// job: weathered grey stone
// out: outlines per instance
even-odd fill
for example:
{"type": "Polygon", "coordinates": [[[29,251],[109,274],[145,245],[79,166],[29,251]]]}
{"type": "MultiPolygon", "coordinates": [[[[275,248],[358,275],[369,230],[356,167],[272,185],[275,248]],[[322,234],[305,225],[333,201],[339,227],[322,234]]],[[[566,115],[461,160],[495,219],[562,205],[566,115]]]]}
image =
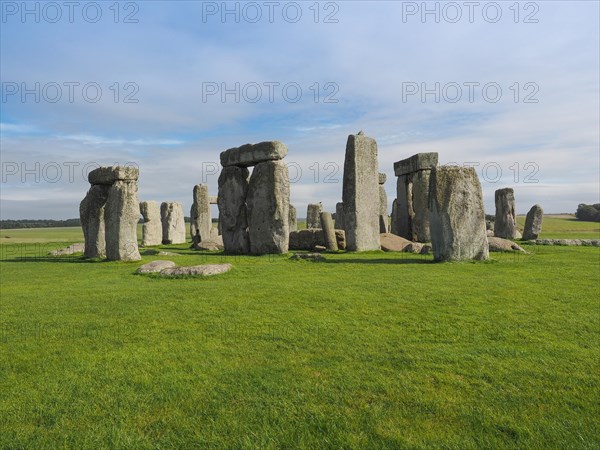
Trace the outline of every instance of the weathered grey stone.
{"type": "Polygon", "coordinates": [[[381,249],[387,252],[400,252],[405,251],[405,248],[409,246],[412,242],[402,237],[389,233],[384,233],[380,235],[381,249]]]}
{"type": "Polygon", "coordinates": [[[523,240],[530,240],[537,239],[541,232],[543,217],[543,210],[540,205],[536,204],[531,208],[526,217],[524,230],[523,233],[523,240]]]}
{"type": "MultiPolygon", "coordinates": [[[[307,229],[290,232],[289,243],[289,250],[303,250],[310,251],[314,250],[316,246],[321,246],[325,247],[325,240],[323,230],[319,228],[320,229],[307,229]]],[[[335,234],[338,247],[339,250],[346,250],[346,245],[345,234],[344,230],[335,229],[335,234]]]]}
{"type": "Polygon", "coordinates": [[[179,276],[183,275],[194,276],[211,276],[228,272],[232,268],[231,264],[212,264],[192,266],[187,266],[167,268],[160,271],[160,274],[164,276],[179,276]]]}
{"type": "Polygon", "coordinates": [[[347,248],[351,251],[361,251],[376,250],[380,249],[379,234],[379,222],[378,218],[379,202],[377,150],[377,144],[375,140],[364,135],[350,135],[347,142],[344,166],[343,191],[342,195],[344,223],[346,234],[347,248]]]}
{"type": "Polygon", "coordinates": [[[314,247],[314,251],[317,252],[323,252],[327,250],[326,246],[317,245],[314,247]]]}
{"type": "Polygon", "coordinates": [[[412,241],[412,235],[411,218],[414,214],[412,207],[412,175],[402,175],[397,178],[396,216],[396,233],[392,233],[412,241]]]}
{"type": "Polygon", "coordinates": [[[197,243],[192,243],[192,249],[196,250],[207,251],[222,251],[224,248],[222,238],[223,237],[219,236],[217,238],[209,240],[205,240],[197,243]]]}
{"type": "Polygon", "coordinates": [[[141,266],[137,269],[136,273],[154,273],[161,272],[161,270],[168,268],[175,267],[176,263],[171,261],[163,260],[156,260],[149,263],[145,264],[141,266]]]}
{"type": "Polygon", "coordinates": [[[248,181],[249,173],[248,169],[239,167],[223,167],[218,181],[219,189],[218,200],[219,214],[219,222],[223,239],[224,249],[226,253],[235,254],[247,254],[250,247],[248,233],[248,215],[246,201],[248,190],[248,181]]]}
{"type": "Polygon", "coordinates": [[[481,185],[473,167],[441,166],[433,169],[431,173],[430,186],[430,213],[431,241],[435,261],[474,260],[486,260],[489,254],[485,223],[481,185]]]}
{"type": "Polygon", "coordinates": [[[104,215],[106,202],[108,197],[109,186],[101,185],[92,185],[86,195],[80,204],[80,218],[85,241],[85,245],[84,256],[88,258],[100,258],[105,256],[106,252],[104,215]]]}
{"type": "Polygon", "coordinates": [[[133,261],[141,260],[138,247],[137,232],[137,226],[140,216],[137,181],[123,181],[119,180],[110,186],[104,212],[106,247],[106,256],[108,260],[133,261]]]}
{"type": "Polygon", "coordinates": [[[387,202],[388,204],[387,194],[384,187],[381,183],[379,186],[379,211],[378,220],[380,229],[380,233],[388,233],[388,219],[387,202]]]}
{"type": "Polygon", "coordinates": [[[336,202],[336,210],[335,225],[336,229],[340,229],[343,230],[345,229],[344,222],[343,207],[343,203],[342,202],[338,202],[337,204],[336,202]]]}
{"type": "Polygon", "coordinates": [[[67,247],[48,252],[48,254],[52,256],[61,256],[72,255],[75,253],[83,253],[85,250],[85,243],[76,243],[67,247]]]}
{"type": "Polygon", "coordinates": [[[322,211],[322,203],[320,202],[315,204],[308,204],[307,209],[307,217],[306,221],[307,229],[313,229],[320,228],[320,214],[322,211]]]}
{"type": "Polygon", "coordinates": [[[218,203],[218,197],[216,196],[208,196],[209,204],[212,204],[217,205],[218,203]]]}
{"type": "Polygon", "coordinates": [[[232,166],[245,167],[253,166],[259,163],[267,161],[283,159],[287,155],[288,149],[284,143],[277,141],[266,141],[255,144],[246,144],[240,147],[228,149],[220,154],[221,165],[224,167],[232,166]]]}
{"type": "Polygon", "coordinates": [[[511,188],[504,188],[495,191],[495,206],[496,208],[494,226],[494,236],[507,239],[514,239],[516,236],[516,222],[515,203],[514,190],[511,188]]]}
{"type": "Polygon", "coordinates": [[[141,244],[143,247],[160,245],[162,242],[162,226],[160,212],[160,208],[157,202],[151,201],[140,202],[140,212],[143,217],[142,232],[142,242],[141,244]]]}
{"type": "Polygon", "coordinates": [[[379,173],[378,176],[378,184],[381,185],[385,184],[387,179],[387,175],[384,173],[379,173]]]}
{"type": "Polygon", "coordinates": [[[290,260],[301,260],[316,261],[316,262],[325,260],[325,257],[319,253],[309,253],[305,254],[295,254],[290,257],[290,260]]]}
{"type": "Polygon", "coordinates": [[[186,242],[185,226],[183,210],[182,204],[177,202],[163,202],[161,205],[161,218],[163,234],[162,235],[162,243],[166,245],[171,244],[180,244],[186,242]]]}
{"type": "Polygon", "coordinates": [[[438,152],[432,152],[430,153],[422,153],[416,154],[406,159],[394,163],[394,172],[397,177],[422,170],[430,170],[437,166],[438,162],[438,152]]]}
{"type": "Polygon", "coordinates": [[[210,238],[210,231],[212,227],[212,222],[210,206],[210,202],[207,185],[200,184],[193,187],[193,203],[190,212],[190,233],[192,238],[192,242],[199,242],[210,238]]]}
{"type": "Polygon", "coordinates": [[[297,231],[298,228],[297,223],[297,213],[296,208],[292,205],[290,203],[289,208],[289,228],[290,232],[295,231],[297,231]]]}
{"type": "Polygon", "coordinates": [[[91,185],[111,185],[117,181],[137,181],[139,176],[139,171],[137,167],[123,166],[112,166],[108,167],[100,167],[91,171],[88,175],[88,180],[91,185]]]}
{"type": "Polygon", "coordinates": [[[338,251],[338,247],[337,242],[333,220],[331,214],[328,212],[321,212],[320,217],[321,227],[323,232],[323,236],[326,244],[326,248],[331,251],[338,251]]]}
{"type": "Polygon", "coordinates": [[[254,168],[250,179],[247,198],[248,216],[248,225],[251,254],[276,254],[288,252],[289,236],[289,207],[290,187],[288,170],[287,166],[282,160],[259,162],[254,168]]]}
{"type": "Polygon", "coordinates": [[[400,228],[399,224],[400,222],[397,203],[397,199],[394,199],[392,205],[391,222],[390,233],[400,236],[400,228]]]}
{"type": "Polygon", "coordinates": [[[488,237],[489,252],[499,252],[516,251],[524,253],[528,253],[524,249],[517,244],[509,240],[496,237],[488,237]]]}

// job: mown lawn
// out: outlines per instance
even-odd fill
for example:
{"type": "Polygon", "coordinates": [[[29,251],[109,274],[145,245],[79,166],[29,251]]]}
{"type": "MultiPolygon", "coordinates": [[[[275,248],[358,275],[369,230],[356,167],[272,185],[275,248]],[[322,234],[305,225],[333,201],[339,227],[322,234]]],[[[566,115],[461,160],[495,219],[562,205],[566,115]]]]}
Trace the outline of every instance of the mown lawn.
{"type": "MultiPolygon", "coordinates": [[[[600,247],[527,247],[531,255],[493,254],[491,262],[434,264],[429,256],[382,253],[326,255],[326,262],[289,261],[288,256],[234,257],[188,251],[186,245],[162,247],[181,254],[174,257],[144,256],[144,260],[171,259],[182,265],[227,261],[235,266],[230,273],[206,279],[168,279],[133,274],[139,263],[88,262],[77,256],[51,257],[12,236],[12,243],[3,242],[0,269],[0,448],[499,448],[599,448],[599,433],[600,247]]],[[[598,224],[588,224],[577,233],[594,234],[598,224]]],[[[564,232],[547,220],[547,234],[564,232]]],[[[50,230],[38,230],[41,241],[53,238],[50,230]]],[[[3,237],[15,230],[2,230],[3,237]]]]}

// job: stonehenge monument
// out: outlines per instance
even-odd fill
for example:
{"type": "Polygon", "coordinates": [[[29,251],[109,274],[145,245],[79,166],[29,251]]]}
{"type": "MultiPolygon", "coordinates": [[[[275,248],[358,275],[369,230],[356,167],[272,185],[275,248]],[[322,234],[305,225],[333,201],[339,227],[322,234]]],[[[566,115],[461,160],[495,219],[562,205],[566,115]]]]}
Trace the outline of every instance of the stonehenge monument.
{"type": "Polygon", "coordinates": [[[323,210],[321,202],[314,204],[308,204],[307,209],[306,225],[307,229],[315,229],[320,228],[320,214],[323,210]]]}
{"type": "Polygon", "coordinates": [[[416,154],[408,158],[394,163],[394,169],[397,180],[396,214],[393,214],[392,220],[398,235],[412,241],[421,242],[430,242],[429,206],[430,171],[438,165],[438,152],[416,154]]]}
{"type": "Polygon", "coordinates": [[[290,232],[296,231],[298,230],[297,223],[297,212],[296,208],[292,205],[290,203],[289,208],[289,228],[290,232]]]}
{"type": "Polygon", "coordinates": [[[387,204],[388,200],[384,185],[386,181],[387,177],[385,173],[378,173],[379,195],[379,213],[378,220],[380,228],[380,233],[388,233],[388,215],[387,204]]]}
{"type": "Polygon", "coordinates": [[[91,258],[105,257],[109,260],[136,261],[141,259],[137,242],[137,225],[139,217],[138,187],[137,183],[139,172],[137,168],[120,166],[99,167],[89,173],[88,180],[92,186],[80,204],[80,217],[85,240],[84,256],[91,258]]]}
{"type": "Polygon", "coordinates": [[[399,220],[398,216],[397,199],[394,199],[392,203],[391,221],[390,232],[390,233],[395,235],[400,236],[399,220]]]}
{"type": "Polygon", "coordinates": [[[355,135],[348,135],[344,166],[342,203],[343,201],[343,217],[348,251],[354,251],[380,250],[379,204],[377,145],[375,140],[364,135],[362,131],[355,135]]]}
{"type": "Polygon", "coordinates": [[[141,244],[143,247],[160,245],[162,242],[162,226],[159,205],[154,201],[144,201],[140,203],[140,212],[143,217],[142,232],[142,242],[141,244]]]}
{"type": "Polygon", "coordinates": [[[429,205],[431,236],[431,242],[435,261],[482,260],[488,259],[489,254],[481,187],[480,183],[474,168],[468,167],[441,166],[432,168],[430,180],[429,205]]]}
{"type": "Polygon", "coordinates": [[[208,194],[208,185],[199,184],[194,186],[193,191],[193,203],[190,212],[190,232],[193,243],[201,242],[203,240],[209,240],[212,223],[210,207],[211,198],[208,194]]]}
{"type": "Polygon", "coordinates": [[[166,245],[171,244],[180,244],[186,242],[186,237],[184,217],[182,204],[177,202],[163,202],[160,209],[162,226],[162,243],[166,245]]]}
{"type": "Polygon", "coordinates": [[[235,254],[287,253],[289,244],[289,207],[290,187],[288,169],[282,160],[287,154],[287,148],[283,143],[276,141],[267,141],[256,144],[248,144],[222,152],[220,158],[223,168],[218,182],[219,188],[218,198],[219,214],[225,252],[235,254]],[[254,166],[251,178],[247,167],[254,166]]]}
{"type": "Polygon", "coordinates": [[[525,240],[533,240],[538,239],[539,235],[541,232],[543,217],[543,210],[540,205],[536,204],[530,210],[527,214],[522,238],[525,240]]]}
{"type": "Polygon", "coordinates": [[[514,190],[511,188],[503,188],[495,191],[495,209],[494,236],[507,239],[515,239],[517,235],[514,190]]]}

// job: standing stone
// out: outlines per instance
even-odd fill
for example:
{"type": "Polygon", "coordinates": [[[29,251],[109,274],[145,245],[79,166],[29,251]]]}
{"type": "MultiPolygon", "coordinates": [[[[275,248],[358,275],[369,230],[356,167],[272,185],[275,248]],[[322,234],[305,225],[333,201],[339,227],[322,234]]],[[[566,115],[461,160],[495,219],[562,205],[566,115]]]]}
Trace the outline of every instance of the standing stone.
{"type": "Polygon", "coordinates": [[[494,236],[507,239],[515,239],[517,230],[516,225],[515,203],[514,190],[511,188],[504,188],[495,191],[495,205],[496,209],[494,227],[494,236]]]}
{"type": "Polygon", "coordinates": [[[380,238],[378,218],[379,214],[379,202],[377,148],[377,144],[375,140],[359,132],[357,135],[349,135],[347,142],[344,166],[343,191],[342,195],[344,224],[346,233],[347,249],[351,251],[380,250],[380,238]]]}
{"type": "Polygon", "coordinates": [[[137,233],[137,226],[140,214],[138,194],[137,175],[134,180],[118,180],[109,188],[107,200],[104,213],[106,240],[106,256],[108,260],[137,261],[141,259],[138,248],[137,233]]]}
{"type": "Polygon", "coordinates": [[[200,184],[193,187],[193,203],[190,212],[190,233],[192,238],[192,242],[195,243],[210,239],[210,232],[212,227],[212,223],[210,207],[210,198],[208,194],[208,186],[206,185],[200,184]]]}
{"type": "Polygon", "coordinates": [[[162,243],[166,245],[171,244],[180,244],[186,242],[185,227],[183,208],[182,204],[177,202],[163,202],[161,206],[162,238],[162,243]]]}
{"type": "Polygon", "coordinates": [[[307,229],[313,229],[320,228],[320,214],[322,211],[322,203],[320,202],[316,204],[308,204],[307,211],[307,229]]]}
{"type": "Polygon", "coordinates": [[[420,153],[403,160],[394,163],[394,170],[397,177],[397,196],[396,227],[398,235],[410,240],[420,242],[430,242],[429,201],[430,171],[438,165],[438,153],[432,152],[430,153],[420,153]]]}
{"type": "Polygon", "coordinates": [[[80,218],[84,236],[85,242],[84,256],[88,258],[100,258],[105,256],[106,252],[104,215],[105,206],[108,196],[109,186],[103,185],[92,185],[86,195],[80,204],[80,218]]]}
{"type": "Polygon", "coordinates": [[[487,239],[481,186],[474,168],[468,167],[443,166],[432,169],[430,183],[430,200],[429,207],[430,213],[431,241],[435,261],[476,260],[483,260],[488,259],[488,243],[487,239]]]}
{"type": "Polygon", "coordinates": [[[140,212],[143,217],[142,232],[142,247],[160,245],[162,241],[162,226],[159,205],[153,201],[144,201],[140,203],[140,212]]]}
{"type": "Polygon", "coordinates": [[[526,240],[538,239],[539,234],[541,233],[543,217],[543,210],[540,205],[536,204],[531,208],[526,217],[525,225],[523,235],[523,239],[526,240]]]}
{"type": "Polygon", "coordinates": [[[385,189],[383,185],[379,185],[379,212],[378,219],[380,226],[380,233],[388,233],[388,222],[387,199],[387,195],[385,189]]]}
{"type": "Polygon", "coordinates": [[[327,249],[331,251],[338,251],[338,247],[334,224],[333,222],[332,215],[328,212],[321,212],[320,217],[321,226],[327,249]]]}
{"type": "Polygon", "coordinates": [[[247,254],[249,251],[248,220],[246,200],[248,189],[248,182],[249,172],[247,168],[232,166],[222,168],[218,182],[219,190],[218,195],[219,223],[223,239],[224,251],[231,254],[247,254]]]}
{"type": "Polygon", "coordinates": [[[290,203],[289,208],[289,226],[290,232],[296,231],[298,230],[297,223],[297,213],[296,208],[292,205],[290,203]]]}
{"type": "Polygon", "coordinates": [[[343,206],[343,202],[340,202],[336,203],[336,210],[335,225],[336,229],[344,230],[345,229],[344,225],[343,206]]]}
{"type": "Polygon", "coordinates": [[[397,204],[397,199],[394,199],[392,204],[391,223],[390,233],[394,234],[395,235],[400,236],[399,225],[398,209],[397,204]]]}
{"type": "Polygon", "coordinates": [[[289,242],[289,207],[290,187],[288,169],[286,164],[280,160],[260,162],[254,168],[250,179],[247,196],[248,218],[248,226],[251,254],[268,254],[287,253],[289,242]]]}

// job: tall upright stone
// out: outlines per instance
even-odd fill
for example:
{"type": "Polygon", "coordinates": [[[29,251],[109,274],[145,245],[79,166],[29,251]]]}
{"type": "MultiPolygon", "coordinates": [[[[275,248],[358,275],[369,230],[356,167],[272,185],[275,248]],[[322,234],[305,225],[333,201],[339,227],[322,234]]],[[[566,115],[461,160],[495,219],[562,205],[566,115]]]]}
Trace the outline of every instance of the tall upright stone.
{"type": "Polygon", "coordinates": [[[540,205],[536,204],[531,208],[526,217],[523,235],[523,239],[526,240],[538,239],[540,233],[541,233],[543,217],[543,210],[540,205]]]}
{"type": "Polygon", "coordinates": [[[247,168],[232,166],[228,166],[223,168],[218,180],[218,198],[219,220],[225,253],[234,254],[247,254],[250,250],[248,231],[248,215],[246,201],[248,190],[248,184],[249,172],[247,168]]]}
{"type": "Polygon", "coordinates": [[[140,212],[143,217],[142,232],[142,245],[143,247],[160,245],[162,241],[162,226],[160,212],[160,208],[157,202],[153,201],[144,201],[140,203],[140,212]]]}
{"type": "Polygon", "coordinates": [[[418,242],[430,242],[429,206],[430,171],[438,165],[438,152],[416,154],[408,158],[394,163],[394,170],[397,177],[397,207],[395,225],[399,236],[418,242]]]}
{"type": "Polygon", "coordinates": [[[255,165],[250,179],[247,196],[248,218],[248,226],[251,254],[270,254],[287,253],[289,242],[289,207],[290,187],[288,169],[286,164],[280,160],[261,162],[255,165]]]}
{"type": "Polygon", "coordinates": [[[388,204],[387,194],[384,185],[386,181],[387,177],[385,173],[378,173],[379,195],[379,212],[378,219],[380,227],[380,233],[388,233],[388,209],[387,202],[388,204]]]}
{"type": "Polygon", "coordinates": [[[487,259],[489,254],[481,187],[480,183],[474,168],[468,167],[441,166],[433,169],[430,176],[429,205],[432,249],[435,261],[483,260],[487,259]]]}
{"type": "Polygon", "coordinates": [[[390,232],[391,233],[400,236],[400,231],[399,220],[397,203],[397,199],[394,199],[392,203],[391,223],[390,232]]]}
{"type": "Polygon", "coordinates": [[[192,242],[196,243],[201,241],[210,239],[210,233],[212,226],[212,221],[210,207],[210,198],[207,184],[194,185],[193,192],[193,201],[190,212],[190,233],[192,238],[192,242]]]}
{"type": "Polygon", "coordinates": [[[88,180],[92,187],[79,207],[86,241],[85,248],[85,255],[89,257],[100,257],[105,255],[108,260],[136,261],[140,259],[137,241],[137,225],[139,218],[139,207],[137,183],[139,172],[137,168],[125,166],[99,167],[88,174],[88,180]]]}
{"type": "Polygon", "coordinates": [[[334,224],[331,213],[327,212],[320,212],[320,221],[324,239],[326,244],[326,248],[331,251],[338,251],[338,247],[334,224]]]}
{"type": "Polygon", "coordinates": [[[313,204],[308,204],[307,209],[307,214],[306,223],[307,229],[315,229],[320,228],[320,214],[323,210],[321,202],[313,204]]]}
{"type": "Polygon", "coordinates": [[[296,208],[292,205],[290,203],[289,208],[289,226],[290,232],[296,231],[298,230],[297,223],[297,212],[296,208]]]}
{"type": "Polygon", "coordinates": [[[511,188],[503,188],[495,191],[495,209],[494,236],[507,239],[514,239],[517,233],[514,190],[511,188]]]}
{"type": "Polygon", "coordinates": [[[375,140],[360,132],[356,135],[348,135],[344,166],[343,189],[342,199],[343,203],[343,214],[347,245],[348,251],[364,251],[380,249],[379,217],[379,202],[377,148],[377,144],[375,140]]]}
{"type": "Polygon", "coordinates": [[[103,258],[106,254],[105,229],[104,216],[105,205],[108,198],[108,191],[110,186],[104,185],[92,185],[86,195],[80,204],[80,219],[83,231],[85,241],[84,256],[88,258],[103,258]]]}
{"type": "Polygon", "coordinates": [[[171,244],[180,244],[186,242],[185,224],[182,204],[178,202],[163,202],[161,206],[162,238],[162,243],[166,245],[171,244]]]}
{"type": "Polygon", "coordinates": [[[343,207],[343,202],[340,202],[336,203],[336,207],[335,228],[337,229],[344,230],[345,228],[344,224],[343,207]]]}

